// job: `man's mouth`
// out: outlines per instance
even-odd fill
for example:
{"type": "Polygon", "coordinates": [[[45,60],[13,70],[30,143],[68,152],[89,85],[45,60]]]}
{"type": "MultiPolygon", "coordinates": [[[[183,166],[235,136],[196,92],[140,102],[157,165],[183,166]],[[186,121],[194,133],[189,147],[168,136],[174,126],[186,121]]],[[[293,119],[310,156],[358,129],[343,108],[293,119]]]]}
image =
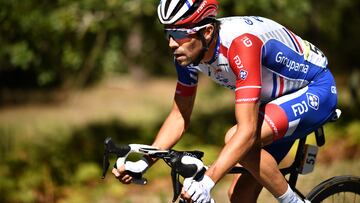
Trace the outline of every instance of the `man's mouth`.
{"type": "Polygon", "coordinates": [[[174,57],[177,59],[181,57],[186,56],[184,54],[174,53],[174,57]]]}

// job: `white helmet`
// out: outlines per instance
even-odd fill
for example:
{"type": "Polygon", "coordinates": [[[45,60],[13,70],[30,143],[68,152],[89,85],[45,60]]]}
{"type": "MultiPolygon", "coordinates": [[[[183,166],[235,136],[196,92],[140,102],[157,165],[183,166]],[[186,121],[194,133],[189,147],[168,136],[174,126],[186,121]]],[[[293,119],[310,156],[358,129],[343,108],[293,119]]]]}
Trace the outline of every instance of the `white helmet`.
{"type": "Polygon", "coordinates": [[[193,25],[201,21],[206,18],[211,17],[215,17],[217,14],[218,3],[217,0],[161,0],[158,6],[157,10],[159,19],[162,24],[167,25],[193,25]]]}

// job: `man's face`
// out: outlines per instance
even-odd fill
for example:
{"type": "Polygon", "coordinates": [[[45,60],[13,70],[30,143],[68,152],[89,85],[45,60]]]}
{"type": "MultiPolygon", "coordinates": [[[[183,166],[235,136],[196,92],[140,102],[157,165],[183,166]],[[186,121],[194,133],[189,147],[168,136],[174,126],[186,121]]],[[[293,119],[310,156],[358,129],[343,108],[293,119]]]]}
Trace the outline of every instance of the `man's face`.
{"type": "Polygon", "coordinates": [[[201,42],[199,39],[193,38],[189,39],[189,41],[183,42],[174,40],[172,37],[169,40],[169,46],[171,49],[176,60],[179,64],[179,65],[184,66],[191,64],[196,59],[200,52],[201,48],[201,42]]]}
{"type": "Polygon", "coordinates": [[[165,29],[165,33],[168,40],[169,40],[169,44],[168,44],[171,49],[176,60],[181,66],[185,66],[190,64],[193,63],[200,53],[202,47],[202,43],[201,41],[196,34],[201,28],[202,27],[195,29],[165,29]]]}

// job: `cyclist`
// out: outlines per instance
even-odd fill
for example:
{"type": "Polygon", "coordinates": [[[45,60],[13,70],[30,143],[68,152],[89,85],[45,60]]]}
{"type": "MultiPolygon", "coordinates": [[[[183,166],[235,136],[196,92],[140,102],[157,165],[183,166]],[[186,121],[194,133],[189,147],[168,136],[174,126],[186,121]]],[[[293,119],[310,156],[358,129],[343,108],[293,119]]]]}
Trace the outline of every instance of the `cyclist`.
{"type": "MultiPolygon", "coordinates": [[[[198,181],[187,179],[184,183],[183,197],[194,202],[208,202],[210,198],[210,192],[213,187],[226,173],[232,167],[237,164],[244,166],[250,173],[235,176],[229,191],[230,202],[255,202],[262,188],[266,188],[276,197],[279,202],[304,202],[293,192],[280,172],[277,165],[285,156],[295,140],[302,137],[315,130],[329,119],[337,104],[337,94],[334,78],[327,67],[328,63],[325,56],[319,49],[309,42],[302,39],[285,27],[269,19],[251,16],[247,17],[231,17],[216,19],[218,4],[216,0],[162,0],[158,6],[158,16],[160,21],[164,26],[167,39],[174,56],[174,61],[178,76],[178,80],[172,109],[156,137],[152,145],[164,149],[168,149],[175,145],[189,125],[195,98],[199,72],[203,72],[221,85],[235,91],[235,114],[237,122],[225,135],[225,144],[214,163],[210,166],[202,180],[198,181]]],[[[122,183],[129,183],[132,178],[124,172],[125,169],[135,172],[144,172],[155,161],[145,157],[141,160],[136,162],[128,162],[118,169],[113,169],[113,173],[122,183]]]]}

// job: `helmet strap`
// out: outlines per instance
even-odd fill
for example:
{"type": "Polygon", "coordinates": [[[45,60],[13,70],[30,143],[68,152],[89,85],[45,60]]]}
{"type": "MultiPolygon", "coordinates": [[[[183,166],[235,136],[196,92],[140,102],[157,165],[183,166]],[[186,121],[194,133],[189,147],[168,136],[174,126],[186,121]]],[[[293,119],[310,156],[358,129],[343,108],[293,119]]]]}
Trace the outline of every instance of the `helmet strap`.
{"type": "Polygon", "coordinates": [[[205,54],[209,49],[209,47],[213,41],[215,37],[215,31],[213,31],[211,38],[209,42],[210,43],[206,43],[206,40],[203,34],[203,31],[199,31],[198,33],[197,31],[197,35],[200,39],[202,43],[202,47],[198,56],[193,63],[193,65],[197,66],[201,61],[204,58],[205,54]]]}

